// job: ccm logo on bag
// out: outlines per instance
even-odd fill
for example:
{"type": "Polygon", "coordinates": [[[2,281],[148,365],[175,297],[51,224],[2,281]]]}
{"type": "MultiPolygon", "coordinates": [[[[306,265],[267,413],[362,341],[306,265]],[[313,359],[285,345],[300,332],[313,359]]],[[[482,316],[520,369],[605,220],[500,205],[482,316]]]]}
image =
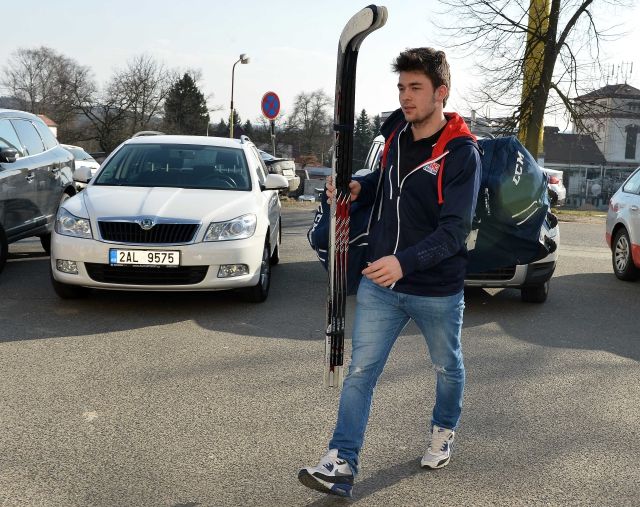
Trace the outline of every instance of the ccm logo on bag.
{"type": "Polygon", "coordinates": [[[524,158],[524,154],[518,150],[516,164],[513,180],[513,181],[517,187],[520,180],[523,170],[524,158]]]}

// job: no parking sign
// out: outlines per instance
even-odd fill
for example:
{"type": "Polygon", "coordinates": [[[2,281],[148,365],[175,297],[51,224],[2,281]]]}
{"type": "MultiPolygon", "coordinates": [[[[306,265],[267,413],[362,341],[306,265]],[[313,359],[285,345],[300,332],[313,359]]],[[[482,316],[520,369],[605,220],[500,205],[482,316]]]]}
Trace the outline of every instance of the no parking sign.
{"type": "Polygon", "coordinates": [[[267,91],[263,96],[261,102],[261,106],[262,112],[265,117],[270,120],[274,120],[278,116],[280,109],[280,101],[278,95],[272,91],[267,91]]]}

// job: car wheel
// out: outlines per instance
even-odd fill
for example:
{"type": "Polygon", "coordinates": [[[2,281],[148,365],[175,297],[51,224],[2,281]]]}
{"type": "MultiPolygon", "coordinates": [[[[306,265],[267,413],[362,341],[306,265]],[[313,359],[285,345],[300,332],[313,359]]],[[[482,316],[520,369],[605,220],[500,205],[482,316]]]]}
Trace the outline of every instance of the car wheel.
{"type": "Polygon", "coordinates": [[[617,278],[621,280],[630,281],[636,280],[640,274],[640,270],[635,265],[632,257],[631,242],[627,230],[621,227],[616,233],[613,240],[612,259],[613,270],[617,278]]]}
{"type": "Polygon", "coordinates": [[[273,253],[271,255],[270,259],[270,263],[271,265],[275,265],[279,263],[280,259],[279,250],[281,242],[282,237],[282,233],[281,218],[278,223],[279,230],[278,233],[277,242],[274,249],[273,253]]]}
{"type": "Polygon", "coordinates": [[[58,281],[54,279],[52,272],[50,272],[50,278],[53,288],[55,292],[60,298],[65,299],[79,299],[88,296],[90,289],[82,286],[66,284],[58,281]]]}
{"type": "Polygon", "coordinates": [[[547,299],[548,294],[549,290],[549,280],[543,283],[545,284],[526,287],[521,288],[521,299],[523,302],[534,303],[544,303],[547,299]]]}
{"type": "Polygon", "coordinates": [[[2,227],[0,225],[0,272],[2,271],[6,262],[8,255],[8,241],[5,233],[2,227]]]}
{"type": "MultiPolygon", "coordinates": [[[[47,233],[39,236],[42,247],[48,256],[51,254],[51,233],[47,233]]],[[[68,193],[64,192],[59,202],[58,208],[67,200],[71,197],[68,193]]],[[[56,212],[57,215],[57,209],[56,212]]]]}
{"type": "Polygon", "coordinates": [[[245,296],[248,301],[258,303],[263,302],[267,299],[270,287],[271,275],[270,252],[268,243],[266,243],[263,249],[259,280],[256,285],[245,290],[245,296]]]}

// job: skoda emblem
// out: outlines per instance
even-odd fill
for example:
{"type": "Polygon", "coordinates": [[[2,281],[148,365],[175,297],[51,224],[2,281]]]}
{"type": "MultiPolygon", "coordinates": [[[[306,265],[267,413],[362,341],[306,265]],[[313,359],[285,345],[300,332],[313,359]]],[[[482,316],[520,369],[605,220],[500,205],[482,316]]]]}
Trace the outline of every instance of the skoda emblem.
{"type": "Polygon", "coordinates": [[[155,224],[153,220],[149,218],[145,218],[140,221],[140,227],[144,230],[149,230],[154,227],[155,224]]]}

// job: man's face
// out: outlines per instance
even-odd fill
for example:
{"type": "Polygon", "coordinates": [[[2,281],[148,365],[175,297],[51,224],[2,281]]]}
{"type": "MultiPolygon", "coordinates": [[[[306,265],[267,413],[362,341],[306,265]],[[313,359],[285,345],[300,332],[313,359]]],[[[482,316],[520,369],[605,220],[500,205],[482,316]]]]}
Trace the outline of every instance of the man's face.
{"type": "Polygon", "coordinates": [[[442,85],[435,89],[430,79],[423,73],[419,71],[404,71],[399,73],[398,89],[399,91],[399,101],[407,122],[416,123],[421,123],[430,118],[439,106],[440,110],[442,106],[442,100],[446,96],[447,90],[446,86],[442,85]]]}

